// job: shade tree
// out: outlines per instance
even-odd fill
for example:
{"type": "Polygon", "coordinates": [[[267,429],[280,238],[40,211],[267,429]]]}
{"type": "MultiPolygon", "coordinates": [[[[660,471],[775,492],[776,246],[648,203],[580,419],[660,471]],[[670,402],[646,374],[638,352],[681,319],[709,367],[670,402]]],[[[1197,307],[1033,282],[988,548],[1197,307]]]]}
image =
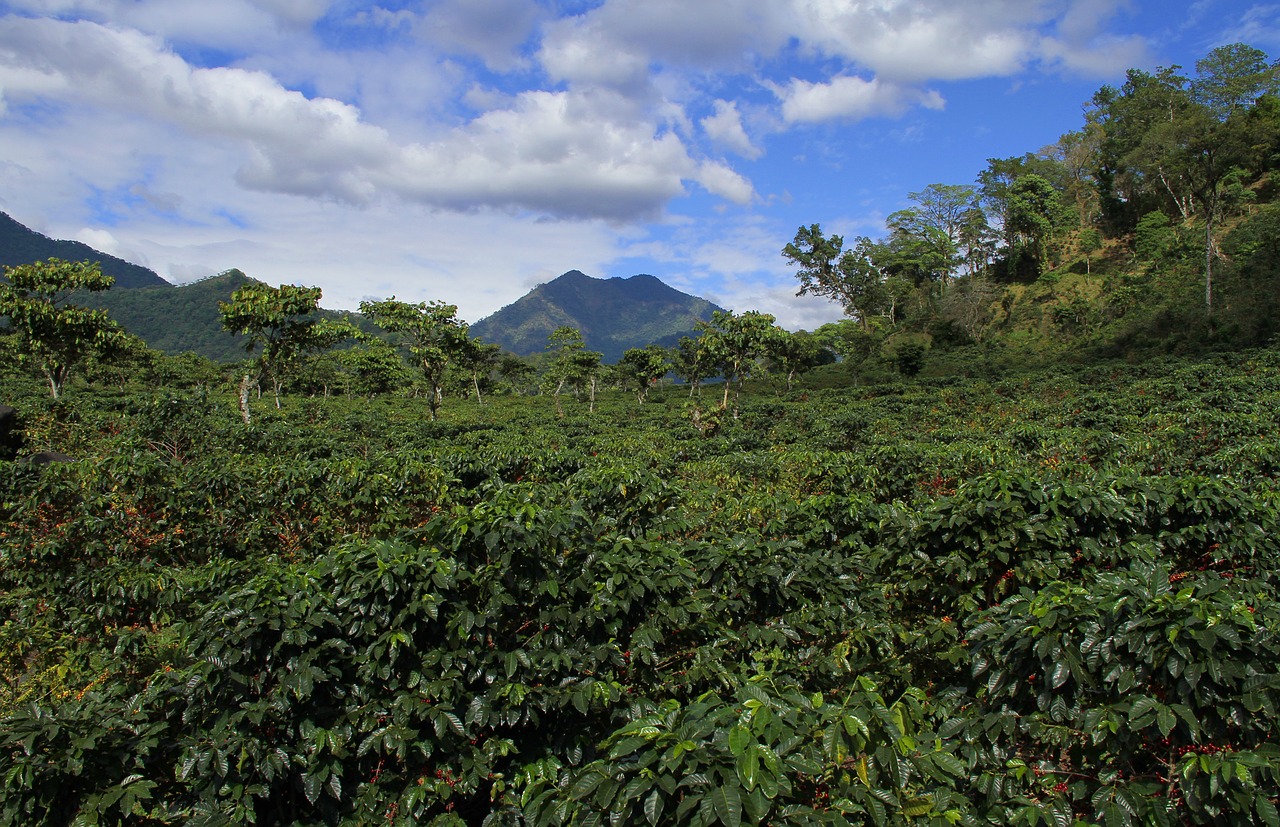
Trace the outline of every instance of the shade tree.
{"type": "Polygon", "coordinates": [[[691,397],[699,392],[703,380],[713,377],[716,370],[710,353],[704,348],[700,338],[683,336],[669,352],[669,359],[672,371],[676,377],[689,384],[691,397]]]}
{"type": "Polygon", "coordinates": [[[652,344],[642,348],[632,348],[625,351],[617,365],[617,371],[624,384],[636,393],[639,404],[645,403],[649,389],[671,369],[666,348],[652,344]]]}
{"type": "Polygon", "coordinates": [[[589,398],[589,411],[594,412],[595,395],[602,369],[602,354],[586,350],[584,338],[578,329],[562,325],[549,335],[547,349],[551,361],[541,380],[543,392],[550,391],[553,395],[558,413],[563,416],[564,412],[559,395],[567,385],[577,393],[587,391],[589,398]]]}
{"type": "Polygon", "coordinates": [[[787,390],[791,390],[798,377],[821,365],[832,363],[835,359],[834,353],[821,339],[806,331],[788,332],[784,330],[781,334],[771,337],[770,347],[767,356],[771,369],[784,377],[787,390]]]}
{"type": "Polygon", "coordinates": [[[126,335],[104,310],[95,310],[68,302],[74,291],[102,292],[114,284],[114,277],[103,274],[97,262],[71,262],[51,257],[43,262],[5,267],[6,283],[0,283],[0,317],[6,318],[16,340],[17,359],[35,366],[44,377],[51,397],[57,400],[72,372],[93,355],[103,356],[126,345],[126,335]]]}
{"type": "Polygon", "coordinates": [[[240,392],[240,408],[242,417],[247,424],[250,419],[248,400],[253,382],[264,377],[271,381],[277,409],[281,406],[280,394],[288,371],[297,367],[304,356],[332,346],[351,334],[351,328],[343,324],[322,321],[317,315],[322,288],[284,284],[277,287],[255,282],[236,289],[228,302],[219,302],[222,326],[230,332],[247,336],[245,348],[251,355],[248,369],[242,377],[240,392]]]}
{"type": "Polygon", "coordinates": [[[407,350],[411,361],[420,372],[428,387],[430,416],[433,420],[437,419],[443,399],[443,388],[448,368],[462,356],[468,339],[467,326],[457,318],[457,307],[440,301],[422,302],[414,304],[399,301],[392,297],[386,300],[361,302],[360,311],[385,330],[397,335],[399,343],[407,350]]]}
{"type": "Polygon", "coordinates": [[[743,382],[757,370],[761,360],[769,354],[776,343],[786,332],[777,326],[773,315],[756,311],[748,311],[738,314],[728,311],[714,311],[710,320],[698,323],[700,345],[725,382],[720,409],[728,408],[731,388],[736,384],[739,394],[743,382]]]}

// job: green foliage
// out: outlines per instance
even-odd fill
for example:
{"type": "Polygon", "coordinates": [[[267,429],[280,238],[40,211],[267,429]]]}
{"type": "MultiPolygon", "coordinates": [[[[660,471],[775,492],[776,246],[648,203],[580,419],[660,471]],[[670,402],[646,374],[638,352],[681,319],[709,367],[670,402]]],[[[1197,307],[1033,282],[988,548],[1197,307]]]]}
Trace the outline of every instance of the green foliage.
{"type": "Polygon", "coordinates": [[[643,404],[651,387],[669,371],[670,367],[665,349],[657,345],[651,345],[644,348],[635,348],[625,351],[617,367],[621,374],[628,382],[637,395],[638,401],[643,404]]]}
{"type": "Polygon", "coordinates": [[[0,317],[5,317],[16,334],[19,360],[33,363],[43,373],[52,399],[58,397],[73,369],[93,354],[103,354],[124,345],[124,334],[105,312],[67,303],[68,295],[78,290],[101,291],[109,289],[114,281],[112,277],[103,275],[97,264],[85,261],[78,263],[51,259],[38,263],[5,268],[6,283],[0,284],[0,317]]]}
{"type": "Polygon", "coordinates": [[[843,251],[843,238],[839,236],[824,237],[820,225],[814,224],[808,227],[800,227],[793,242],[785,246],[782,256],[799,268],[796,275],[802,285],[797,295],[818,295],[839,303],[846,314],[860,321],[865,329],[870,323],[870,319],[887,304],[889,298],[883,283],[884,276],[876,259],[882,255],[868,238],[860,237],[854,249],[843,251]]]}
{"type": "Polygon", "coordinates": [[[431,418],[436,420],[443,398],[443,387],[447,369],[462,357],[468,342],[467,326],[457,319],[457,307],[437,301],[409,304],[392,298],[378,302],[366,301],[361,303],[360,310],[386,331],[398,334],[428,384],[431,418]]]}
{"type": "Polygon", "coordinates": [[[292,399],[244,427],[231,399],[200,389],[144,395],[90,390],[31,411],[30,428],[66,439],[91,461],[5,470],[0,485],[0,824],[133,823],[357,823],[694,824],[1271,823],[1280,757],[1272,744],[1280,695],[1278,606],[1280,362],[1268,350],[1200,362],[1100,366],[987,381],[930,380],[810,393],[808,401],[748,397],[708,435],[691,426],[682,407],[603,392],[604,417],[552,416],[550,399],[497,397],[455,406],[433,423],[425,400],[292,399]]]}
{"type": "Polygon", "coordinates": [[[722,410],[728,407],[731,388],[737,383],[739,391],[744,380],[753,374],[762,359],[770,353],[787,333],[775,325],[775,318],[771,315],[751,310],[738,315],[728,311],[716,311],[709,322],[699,323],[700,332],[698,346],[705,354],[710,364],[714,365],[725,381],[721,405],[722,410]]]}
{"type": "Polygon", "coordinates": [[[567,326],[558,328],[548,337],[547,349],[551,359],[541,380],[542,391],[551,390],[556,402],[558,415],[565,415],[560,403],[560,393],[567,384],[578,393],[585,390],[589,394],[590,412],[594,412],[597,385],[601,374],[601,353],[586,350],[583,336],[579,330],[567,326]]]}

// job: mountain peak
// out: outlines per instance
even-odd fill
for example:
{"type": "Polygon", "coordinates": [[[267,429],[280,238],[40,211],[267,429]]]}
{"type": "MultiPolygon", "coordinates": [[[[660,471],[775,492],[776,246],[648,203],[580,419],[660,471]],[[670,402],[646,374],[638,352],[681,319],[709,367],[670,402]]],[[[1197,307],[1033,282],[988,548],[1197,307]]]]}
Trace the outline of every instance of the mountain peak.
{"type": "Polygon", "coordinates": [[[616,362],[626,349],[654,344],[674,345],[681,336],[695,334],[697,322],[708,320],[714,310],[720,309],[706,300],[680,292],[650,274],[603,279],[591,277],[578,270],[570,270],[553,280],[536,287],[519,300],[471,326],[472,333],[522,356],[545,351],[548,336],[559,326],[574,327],[582,332],[587,348],[601,352],[606,362],[616,362]]]}
{"type": "Polygon", "coordinates": [[[4,212],[0,212],[0,266],[14,266],[33,263],[51,258],[57,258],[69,261],[98,261],[102,272],[115,278],[117,288],[168,287],[173,286],[151,270],[97,250],[78,241],[54,240],[25,226],[4,212]]]}

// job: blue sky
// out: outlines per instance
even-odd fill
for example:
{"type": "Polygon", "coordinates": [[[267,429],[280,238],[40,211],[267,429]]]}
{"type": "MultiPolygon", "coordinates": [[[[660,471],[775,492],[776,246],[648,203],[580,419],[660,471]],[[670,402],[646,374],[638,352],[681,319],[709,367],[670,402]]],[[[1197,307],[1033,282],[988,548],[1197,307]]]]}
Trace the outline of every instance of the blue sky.
{"type": "Polygon", "coordinates": [[[766,310],[794,330],[839,318],[839,309],[820,299],[795,297],[796,280],[779,253],[801,224],[820,223],[830,233],[879,236],[886,217],[931,183],[971,184],[988,159],[1035,151],[1082,124],[1082,106],[1102,84],[1123,82],[1124,69],[1193,64],[1215,46],[1241,41],[1280,56],[1280,4],[1223,0],[312,0],[0,0],[0,209],[49,236],[82,240],[181,283],[236,267],[265,282],[319,285],[329,308],[355,308],[362,299],[445,300],[474,322],[570,268],[601,278],[647,273],[737,311],[766,310]]]}

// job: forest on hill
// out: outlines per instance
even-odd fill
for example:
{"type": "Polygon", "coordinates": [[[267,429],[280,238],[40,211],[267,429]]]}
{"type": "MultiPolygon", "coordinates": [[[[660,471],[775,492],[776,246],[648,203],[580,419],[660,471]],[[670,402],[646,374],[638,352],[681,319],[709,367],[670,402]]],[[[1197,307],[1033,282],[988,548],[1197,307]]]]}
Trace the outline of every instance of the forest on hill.
{"type": "Polygon", "coordinates": [[[803,290],[838,300],[850,318],[814,332],[785,332],[768,313],[715,311],[674,347],[630,347],[610,366],[571,325],[554,330],[538,359],[519,359],[474,335],[446,302],[365,301],[361,323],[318,313],[320,289],[245,281],[217,305],[217,325],[247,345],[246,358],[229,365],[152,350],[81,296],[112,288],[95,264],[54,259],[8,268],[0,292],[0,825],[726,825],[1280,825],[1280,356],[1274,338],[1278,243],[1273,178],[1280,160],[1278,69],[1254,49],[1215,49],[1188,79],[1167,69],[1098,91],[1083,129],[1042,152],[992,162],[975,185],[931,185],[891,220],[886,238],[845,240],[810,224],[782,249],[803,290]]]}

